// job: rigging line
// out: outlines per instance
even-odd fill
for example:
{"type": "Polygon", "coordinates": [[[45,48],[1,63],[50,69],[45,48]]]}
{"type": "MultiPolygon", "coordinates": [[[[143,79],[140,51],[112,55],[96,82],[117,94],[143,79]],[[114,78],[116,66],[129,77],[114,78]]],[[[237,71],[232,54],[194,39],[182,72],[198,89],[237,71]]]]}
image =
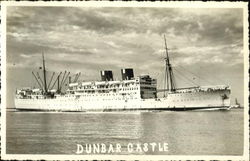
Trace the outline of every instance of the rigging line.
{"type": "Polygon", "coordinates": [[[78,77],[77,75],[76,82],[77,82],[81,74],[81,72],[79,72],[78,77]]]}
{"type": "Polygon", "coordinates": [[[48,89],[49,90],[51,83],[55,74],[55,73],[54,71],[49,82],[48,89]]]}
{"type": "Polygon", "coordinates": [[[164,71],[164,72],[159,72],[159,77],[160,75],[159,81],[160,82],[156,84],[160,86],[158,87],[165,89],[164,85],[165,83],[164,84],[165,80],[165,78],[164,80],[165,76],[164,74],[165,72],[165,67],[163,67],[162,70],[159,71],[164,71]],[[161,78],[161,76],[162,76],[162,77],[161,78]]]}
{"type": "Polygon", "coordinates": [[[41,83],[44,89],[44,84],[41,78],[40,77],[39,73],[38,72],[36,73],[37,75],[38,80],[42,81],[39,83],[41,83]]]}
{"type": "Polygon", "coordinates": [[[178,78],[179,79],[186,83],[186,85],[190,86],[194,86],[194,84],[190,82],[185,80],[186,79],[180,76],[182,75],[176,75],[178,78]]]}
{"type": "MultiPolygon", "coordinates": [[[[177,65],[183,68],[183,69],[186,70],[187,72],[189,72],[193,74],[199,78],[205,81],[207,81],[208,83],[214,84],[214,82],[211,82],[207,80],[205,78],[204,79],[202,79],[202,77],[198,76],[190,71],[188,71],[185,67],[182,67],[181,65],[177,65]]],[[[219,77],[216,76],[212,76],[215,77],[217,80],[221,81],[223,83],[226,81],[222,79],[220,79],[219,77]]],[[[171,60],[172,64],[176,64],[174,63],[175,62],[175,60],[171,60]]],[[[203,68],[203,67],[199,66],[201,68],[204,69],[204,72],[207,69],[203,68]]],[[[205,72],[204,73],[205,73],[205,72]]]]}
{"type": "MultiPolygon", "coordinates": [[[[220,78],[215,76],[214,74],[213,77],[215,77],[215,78],[223,83],[226,81],[221,79],[220,78]]],[[[205,70],[205,68],[200,66],[199,65],[200,68],[205,70]]]]}
{"type": "Polygon", "coordinates": [[[33,72],[32,70],[32,74],[37,82],[40,88],[42,89],[42,86],[36,76],[33,72]]]}
{"type": "Polygon", "coordinates": [[[172,72],[171,73],[173,82],[172,80],[174,88],[174,91],[177,86],[177,83],[175,79],[175,77],[173,73],[173,69],[172,67],[172,72]]]}
{"type": "MultiPolygon", "coordinates": [[[[166,77],[167,73],[165,68],[165,73],[163,81],[164,81],[163,84],[164,82],[163,87],[164,85],[163,89],[166,89],[166,77]]],[[[164,96],[165,98],[165,93],[166,93],[164,90],[164,96]]]]}
{"type": "MultiPolygon", "coordinates": [[[[191,82],[196,85],[199,86],[199,85],[187,77],[183,74],[181,75],[191,82]]],[[[179,71],[178,71],[175,67],[174,69],[180,73],[183,73],[179,71]]]]}
{"type": "Polygon", "coordinates": [[[76,83],[77,79],[79,73],[78,73],[74,75],[75,77],[74,76],[74,81],[72,82],[76,83]]]}
{"type": "Polygon", "coordinates": [[[177,66],[188,72],[192,74],[202,80],[203,80],[208,83],[213,84],[215,83],[209,81],[208,80],[203,78],[204,77],[199,76],[192,72],[188,70],[180,65],[177,66]]]}
{"type": "Polygon", "coordinates": [[[175,69],[174,68],[175,76],[178,76],[176,77],[180,78],[186,83],[192,84],[193,85],[191,82],[187,81],[186,77],[184,80],[183,74],[178,71],[175,69]]]}
{"type": "MultiPolygon", "coordinates": [[[[194,86],[194,84],[190,83],[192,82],[187,81],[182,77],[178,74],[177,76],[176,74],[176,78],[186,83],[183,83],[188,86],[194,86]]],[[[177,89],[178,89],[178,88],[177,87],[177,89]]]]}
{"type": "Polygon", "coordinates": [[[59,78],[62,73],[61,71],[56,78],[51,88],[52,89],[53,89],[55,85],[58,80],[58,76],[59,78]]]}
{"type": "Polygon", "coordinates": [[[179,73],[179,71],[175,70],[176,72],[175,71],[175,76],[176,76],[182,79],[184,82],[189,84],[190,85],[197,85],[189,81],[186,81],[186,78],[182,75],[184,74],[179,73]]]}
{"type": "Polygon", "coordinates": [[[189,73],[193,74],[195,76],[200,78],[201,80],[201,77],[190,71],[183,67],[184,66],[179,65],[175,67],[180,67],[181,68],[189,73]]]}
{"type": "Polygon", "coordinates": [[[171,89],[169,87],[169,81],[168,68],[166,70],[166,78],[165,78],[167,81],[167,90],[171,89]]]}
{"type": "Polygon", "coordinates": [[[67,72],[66,69],[63,75],[63,77],[61,81],[59,89],[61,89],[62,84],[66,75],[67,72]]]}
{"type": "Polygon", "coordinates": [[[69,71],[67,75],[66,73],[66,76],[62,83],[60,87],[60,91],[61,90],[66,81],[67,80],[70,73],[69,71]]]}

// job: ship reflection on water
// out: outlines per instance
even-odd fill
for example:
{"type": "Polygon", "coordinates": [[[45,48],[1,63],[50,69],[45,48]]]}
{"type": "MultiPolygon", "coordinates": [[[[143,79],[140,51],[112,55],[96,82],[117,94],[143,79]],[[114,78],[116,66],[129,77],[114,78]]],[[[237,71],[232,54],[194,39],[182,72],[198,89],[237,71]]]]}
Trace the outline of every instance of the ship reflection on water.
{"type": "Polygon", "coordinates": [[[229,111],[192,112],[148,112],[144,113],[140,112],[116,113],[60,113],[36,112],[7,112],[7,154],[76,154],[77,144],[103,144],[107,145],[112,144],[121,144],[121,152],[112,154],[143,154],[176,155],[241,155],[243,151],[243,110],[237,109],[229,111]],[[153,151],[141,152],[134,151],[130,153],[126,150],[129,143],[135,144],[152,143],[168,143],[168,152],[153,151]]]}

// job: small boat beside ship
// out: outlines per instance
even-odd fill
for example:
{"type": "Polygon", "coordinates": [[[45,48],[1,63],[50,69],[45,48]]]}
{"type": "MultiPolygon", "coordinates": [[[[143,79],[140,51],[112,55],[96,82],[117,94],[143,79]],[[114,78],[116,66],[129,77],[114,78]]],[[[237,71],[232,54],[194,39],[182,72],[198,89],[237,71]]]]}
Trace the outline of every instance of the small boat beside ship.
{"type": "Polygon", "coordinates": [[[244,107],[241,107],[240,103],[238,101],[236,97],[235,100],[235,104],[231,105],[231,108],[242,108],[244,107]]]}
{"type": "MultiPolygon", "coordinates": [[[[16,90],[15,103],[16,110],[39,111],[77,111],[88,112],[97,111],[101,112],[112,111],[163,111],[168,110],[173,111],[196,110],[214,110],[221,109],[226,110],[230,109],[230,95],[231,91],[229,85],[205,86],[200,86],[184,88],[176,88],[176,85],[174,75],[170,61],[165,37],[164,36],[166,55],[164,59],[165,63],[165,78],[164,89],[157,89],[157,80],[148,75],[143,75],[135,76],[132,68],[121,69],[122,80],[114,80],[112,71],[106,70],[100,72],[101,79],[96,81],[82,82],[76,80],[72,81],[68,73],[65,72],[62,79],[60,81],[60,72],[52,84],[54,73],[47,86],[47,84],[45,60],[43,55],[43,80],[38,74],[36,75],[32,72],[40,88],[33,89],[31,88],[24,88],[16,90]],[[66,89],[63,93],[61,87],[67,80],[69,82],[66,89]],[[163,96],[159,98],[158,93],[163,91],[163,96]],[[54,89],[55,84],[57,84],[57,89],[54,89]]],[[[77,76],[79,79],[80,73],[77,76]]]]}

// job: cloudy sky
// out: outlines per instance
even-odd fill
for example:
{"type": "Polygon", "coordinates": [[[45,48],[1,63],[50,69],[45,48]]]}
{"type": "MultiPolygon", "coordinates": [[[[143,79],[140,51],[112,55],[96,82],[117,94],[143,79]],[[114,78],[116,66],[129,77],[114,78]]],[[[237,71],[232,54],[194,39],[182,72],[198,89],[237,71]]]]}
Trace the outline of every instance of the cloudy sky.
{"type": "Polygon", "coordinates": [[[78,72],[82,73],[80,80],[100,80],[100,70],[108,69],[113,71],[115,79],[120,79],[120,69],[128,67],[134,68],[135,75],[148,74],[158,79],[158,88],[163,88],[164,62],[164,42],[163,35],[166,35],[171,61],[174,68],[174,72],[178,87],[183,87],[199,85],[206,85],[227,84],[232,87],[232,98],[237,97],[242,103],[243,97],[243,9],[231,9],[159,8],[120,8],[102,7],[98,8],[92,7],[25,7],[21,6],[17,7],[12,6],[7,8],[7,68],[8,72],[7,81],[9,87],[16,88],[23,86],[37,85],[30,71],[38,71],[41,64],[41,54],[44,53],[46,60],[47,70],[58,72],[67,70],[74,74],[78,72]]]}

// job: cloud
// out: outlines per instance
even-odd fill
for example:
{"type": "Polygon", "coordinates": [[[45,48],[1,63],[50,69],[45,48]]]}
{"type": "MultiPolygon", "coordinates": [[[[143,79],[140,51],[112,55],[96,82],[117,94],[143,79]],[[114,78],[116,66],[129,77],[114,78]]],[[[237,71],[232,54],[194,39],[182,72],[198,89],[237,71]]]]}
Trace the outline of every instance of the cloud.
{"type": "Polygon", "coordinates": [[[175,67],[182,66],[199,71],[198,66],[206,66],[205,69],[220,71],[219,74],[227,76],[229,71],[237,71],[242,73],[240,66],[243,66],[243,13],[242,9],[219,9],[213,8],[209,9],[165,8],[142,8],[118,7],[114,8],[108,7],[39,7],[9,6],[7,9],[7,58],[8,66],[14,69],[21,68],[29,70],[34,67],[39,67],[41,64],[41,53],[45,54],[47,64],[51,70],[62,71],[66,69],[75,72],[82,72],[86,79],[94,79],[99,78],[99,70],[110,69],[114,71],[118,76],[120,68],[130,67],[134,68],[137,74],[146,73],[156,76],[160,80],[164,71],[164,59],[165,55],[163,33],[166,37],[171,61],[175,67]],[[221,66],[224,66],[219,70],[216,69],[221,66]]]}

